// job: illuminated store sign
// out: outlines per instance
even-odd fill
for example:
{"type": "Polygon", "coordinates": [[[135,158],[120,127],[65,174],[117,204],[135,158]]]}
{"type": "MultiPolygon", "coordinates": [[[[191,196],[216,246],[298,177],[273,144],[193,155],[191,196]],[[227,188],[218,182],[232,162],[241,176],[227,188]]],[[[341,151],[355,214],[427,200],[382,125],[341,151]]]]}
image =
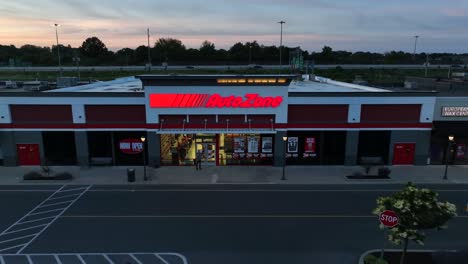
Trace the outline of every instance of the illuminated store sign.
{"type": "Polygon", "coordinates": [[[150,94],[150,107],[155,108],[275,108],[281,105],[283,98],[280,96],[261,96],[256,93],[247,93],[243,97],[234,95],[226,96],[222,96],[219,94],[150,94]]]}
{"type": "Polygon", "coordinates": [[[140,141],[142,140],[137,139],[129,138],[127,139],[123,139],[119,141],[119,147],[120,151],[126,154],[138,154],[142,152],[143,150],[143,142],[140,141]]]}
{"type": "Polygon", "coordinates": [[[447,117],[468,117],[468,107],[442,107],[442,116],[447,117]]]}

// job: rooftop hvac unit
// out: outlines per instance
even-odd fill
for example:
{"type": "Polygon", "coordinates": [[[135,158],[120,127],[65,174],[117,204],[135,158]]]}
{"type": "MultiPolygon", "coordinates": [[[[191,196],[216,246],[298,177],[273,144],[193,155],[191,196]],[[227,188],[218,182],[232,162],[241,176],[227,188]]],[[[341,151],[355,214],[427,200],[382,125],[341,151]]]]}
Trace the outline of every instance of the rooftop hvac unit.
{"type": "Polygon", "coordinates": [[[49,86],[47,81],[28,81],[30,82],[25,82],[23,83],[23,87],[25,91],[41,91],[49,89],[49,86]]]}

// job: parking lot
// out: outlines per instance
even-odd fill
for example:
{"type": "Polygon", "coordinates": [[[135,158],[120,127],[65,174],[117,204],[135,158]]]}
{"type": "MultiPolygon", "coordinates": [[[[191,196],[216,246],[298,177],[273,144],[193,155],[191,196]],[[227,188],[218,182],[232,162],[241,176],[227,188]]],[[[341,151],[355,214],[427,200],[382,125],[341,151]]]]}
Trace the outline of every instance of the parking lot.
{"type": "MultiPolygon", "coordinates": [[[[323,186],[311,185],[227,185],[147,185],[122,185],[8,186],[0,186],[0,229],[0,263],[10,264],[25,263],[49,263],[82,264],[87,263],[144,264],[190,264],[220,263],[227,264],[250,263],[299,263],[355,263],[364,251],[378,247],[382,241],[382,232],[378,227],[378,218],[371,213],[376,197],[389,194],[402,187],[397,185],[378,186],[369,184],[356,186],[344,185],[323,186]]],[[[440,197],[456,204],[459,208],[459,216],[449,222],[449,229],[438,232],[430,232],[425,247],[409,246],[414,249],[465,249],[468,235],[467,214],[462,210],[466,203],[466,186],[460,185],[431,186],[440,192],[440,197]]],[[[388,248],[398,248],[388,243],[388,248]]]]}

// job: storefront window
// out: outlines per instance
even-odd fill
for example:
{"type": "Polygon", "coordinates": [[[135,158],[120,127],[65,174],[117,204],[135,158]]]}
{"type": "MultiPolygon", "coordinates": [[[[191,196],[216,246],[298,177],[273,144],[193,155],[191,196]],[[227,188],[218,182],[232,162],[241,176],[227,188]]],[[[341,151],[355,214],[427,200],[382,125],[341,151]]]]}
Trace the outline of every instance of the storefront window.
{"type": "Polygon", "coordinates": [[[193,161],[195,157],[196,146],[195,145],[195,134],[161,134],[161,161],[163,165],[192,165],[195,163],[193,161]]]}
{"type": "Polygon", "coordinates": [[[220,143],[219,150],[220,148],[219,161],[220,165],[273,165],[273,135],[247,134],[220,134],[220,143]]]}
{"type": "Polygon", "coordinates": [[[344,162],[344,157],[346,141],[346,131],[293,131],[288,133],[288,138],[286,144],[286,161],[288,165],[342,165],[344,162]]]}

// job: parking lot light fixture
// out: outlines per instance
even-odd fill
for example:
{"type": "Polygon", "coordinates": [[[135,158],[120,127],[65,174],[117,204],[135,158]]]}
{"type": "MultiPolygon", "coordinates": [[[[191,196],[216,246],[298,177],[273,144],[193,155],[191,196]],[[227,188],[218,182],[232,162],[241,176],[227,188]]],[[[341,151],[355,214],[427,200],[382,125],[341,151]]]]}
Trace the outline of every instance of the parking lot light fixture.
{"type": "Polygon", "coordinates": [[[145,142],[146,138],[145,136],[141,136],[140,138],[143,144],[143,157],[144,173],[144,181],[147,181],[148,179],[146,171],[146,157],[145,150],[146,152],[145,146],[145,142]]]}
{"type": "Polygon", "coordinates": [[[287,136],[283,136],[282,138],[284,143],[283,146],[284,144],[284,160],[283,165],[282,176],[281,180],[286,180],[285,172],[286,160],[286,143],[288,138],[287,136]]]}

